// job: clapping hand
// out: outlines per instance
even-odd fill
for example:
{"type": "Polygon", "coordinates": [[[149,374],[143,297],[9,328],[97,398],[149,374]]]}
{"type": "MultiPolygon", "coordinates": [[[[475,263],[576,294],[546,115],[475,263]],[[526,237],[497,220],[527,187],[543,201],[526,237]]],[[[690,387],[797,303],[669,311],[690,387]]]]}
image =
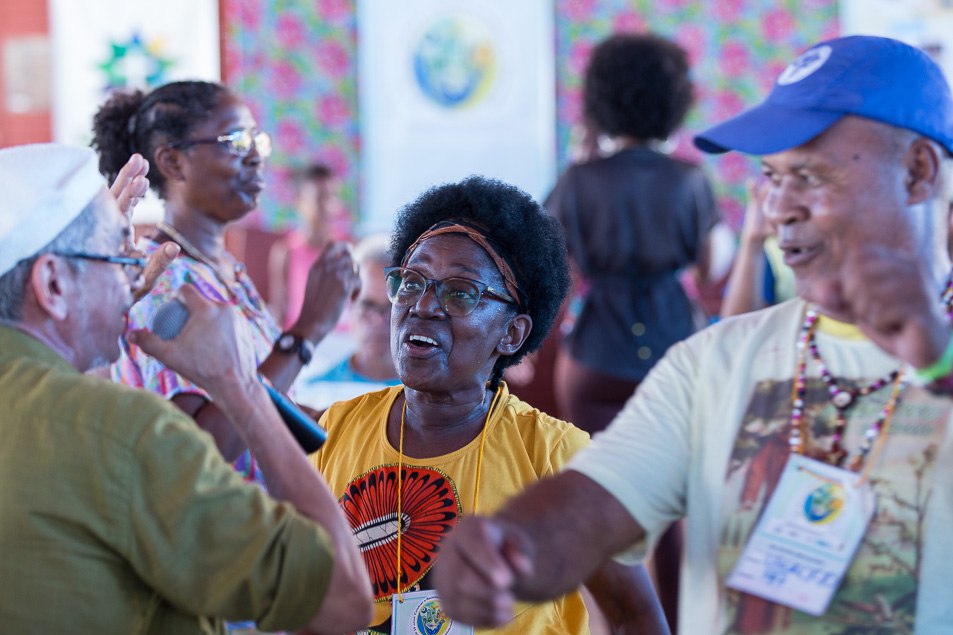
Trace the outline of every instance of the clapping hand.
{"type": "Polygon", "coordinates": [[[111,192],[115,198],[122,213],[131,220],[132,213],[136,206],[146,194],[149,188],[149,181],[146,175],[149,170],[149,163],[139,153],[132,155],[128,161],[119,172],[116,179],[110,187],[111,192]]]}

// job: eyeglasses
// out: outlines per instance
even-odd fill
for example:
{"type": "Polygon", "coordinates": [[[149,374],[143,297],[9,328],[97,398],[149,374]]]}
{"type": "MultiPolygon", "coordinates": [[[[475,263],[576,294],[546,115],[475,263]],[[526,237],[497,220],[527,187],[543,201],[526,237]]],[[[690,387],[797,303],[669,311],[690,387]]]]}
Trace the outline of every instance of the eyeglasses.
{"type": "Polygon", "coordinates": [[[463,317],[473,312],[483,296],[509,304],[518,304],[505,292],[496,290],[481,282],[461,277],[452,277],[441,280],[432,280],[411,269],[400,267],[384,268],[387,295],[392,304],[399,306],[410,306],[416,304],[426,293],[430,287],[434,286],[438,301],[442,309],[451,317],[463,317]]]}
{"type": "Polygon", "coordinates": [[[81,259],[121,265],[125,274],[132,280],[137,280],[142,273],[147,262],[145,258],[129,256],[115,256],[77,252],[58,252],[54,255],[67,258],[81,259]]]}
{"type": "Polygon", "coordinates": [[[175,141],[169,144],[169,146],[183,148],[198,144],[222,144],[231,155],[243,158],[248,156],[254,147],[260,157],[264,159],[269,157],[272,152],[272,143],[270,135],[263,131],[255,133],[247,129],[240,129],[229,133],[210,138],[175,141]]]}

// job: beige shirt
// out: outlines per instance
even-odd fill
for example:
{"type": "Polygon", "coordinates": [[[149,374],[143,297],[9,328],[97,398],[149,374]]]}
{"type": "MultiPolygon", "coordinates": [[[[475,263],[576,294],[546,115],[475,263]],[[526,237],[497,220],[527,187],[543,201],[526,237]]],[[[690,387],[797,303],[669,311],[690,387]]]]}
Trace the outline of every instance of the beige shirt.
{"type": "MultiPolygon", "coordinates": [[[[685,517],[685,545],[681,569],[679,633],[810,635],[850,632],[911,632],[920,635],[953,634],[953,577],[950,573],[953,550],[953,399],[907,385],[893,414],[882,451],[872,459],[870,482],[878,508],[825,615],[815,617],[726,588],[725,583],[773,492],[788,458],[793,379],[798,363],[797,343],[806,308],[804,301],[796,300],[720,322],[674,347],[647,378],[607,430],[595,436],[591,445],[574,457],[568,468],[582,472],[607,489],[646,530],[648,538],[623,555],[633,559],[644,554],[674,520],[685,517]]],[[[857,328],[823,319],[818,325],[817,345],[826,367],[842,387],[866,386],[902,365],[861,335],[857,328]]],[[[812,449],[829,449],[838,420],[816,362],[809,363],[803,400],[812,449]]],[[[860,398],[848,411],[843,443],[847,451],[855,451],[891,396],[890,385],[860,398]]]]}

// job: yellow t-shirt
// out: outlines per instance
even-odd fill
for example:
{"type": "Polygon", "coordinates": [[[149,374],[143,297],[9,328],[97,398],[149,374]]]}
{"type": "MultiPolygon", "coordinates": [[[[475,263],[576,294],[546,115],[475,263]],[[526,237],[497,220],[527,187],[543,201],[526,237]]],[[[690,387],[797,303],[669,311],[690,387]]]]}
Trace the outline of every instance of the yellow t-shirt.
{"type": "MultiPolygon", "coordinates": [[[[337,496],[357,539],[373,583],[376,601],[374,626],[389,622],[391,597],[396,590],[397,550],[397,469],[399,454],[386,437],[386,417],[404,386],[396,386],[332,405],[320,420],[328,431],[328,442],[310,458],[337,496]]],[[[428,576],[443,537],[456,525],[462,515],[472,513],[481,438],[479,434],[471,443],[449,454],[425,459],[403,457],[401,547],[402,572],[401,591],[431,588],[428,576]]],[[[478,512],[491,513],[530,483],[560,470],[577,451],[588,443],[588,434],[572,425],[545,414],[509,394],[505,383],[487,426],[478,494],[478,512]]],[[[578,591],[540,605],[519,604],[514,621],[493,632],[525,635],[589,633],[588,614],[578,591]]]]}

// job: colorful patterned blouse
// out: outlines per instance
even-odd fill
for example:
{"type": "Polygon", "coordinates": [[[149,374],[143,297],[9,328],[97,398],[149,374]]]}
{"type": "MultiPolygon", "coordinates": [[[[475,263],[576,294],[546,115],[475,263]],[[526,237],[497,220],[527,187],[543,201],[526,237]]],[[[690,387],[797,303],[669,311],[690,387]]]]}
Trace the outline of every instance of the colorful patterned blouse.
{"type": "MultiPolygon", "coordinates": [[[[247,331],[252,339],[258,364],[270,354],[274,341],[280,336],[280,330],[242,264],[226,253],[230,266],[234,267],[236,282],[228,288],[217,276],[211,267],[190,257],[183,252],[159,278],[152,291],[133,306],[129,314],[129,329],[147,328],[159,307],[170,300],[183,285],[192,284],[206,298],[230,304],[249,324],[247,331]]],[[[208,396],[204,390],[182,377],[122,338],[120,359],[110,369],[114,381],[151,391],[170,399],[180,393],[208,396]]],[[[232,465],[248,480],[263,484],[263,479],[250,453],[246,451],[232,465]]],[[[149,256],[161,245],[150,239],[142,239],[138,247],[149,256]]]]}

